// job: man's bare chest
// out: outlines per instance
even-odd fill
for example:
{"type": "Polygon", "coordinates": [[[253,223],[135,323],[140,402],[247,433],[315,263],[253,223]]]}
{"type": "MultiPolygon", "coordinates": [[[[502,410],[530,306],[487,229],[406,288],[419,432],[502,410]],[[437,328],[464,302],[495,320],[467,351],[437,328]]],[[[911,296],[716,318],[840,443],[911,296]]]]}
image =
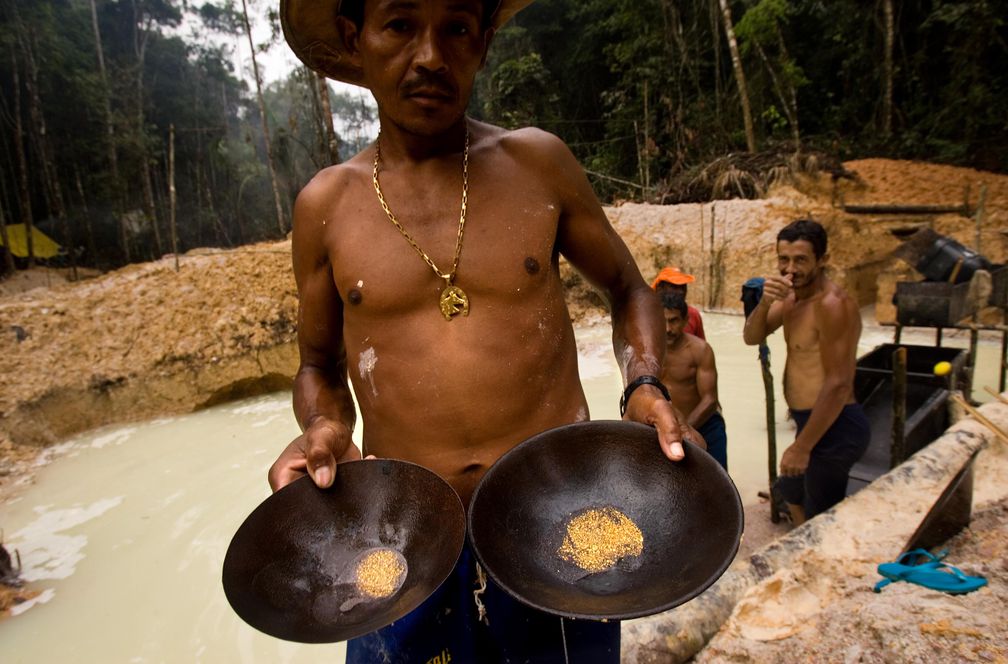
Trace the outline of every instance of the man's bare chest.
{"type": "Polygon", "coordinates": [[[800,301],[785,310],[783,319],[785,338],[789,351],[806,352],[817,352],[819,348],[819,331],[815,313],[815,303],[808,301],[800,301]]]}
{"type": "Polygon", "coordinates": [[[392,210],[396,223],[385,213],[373,192],[359,193],[360,204],[324,235],[334,282],[344,302],[365,307],[401,307],[444,288],[450,276],[452,283],[471,295],[494,295],[495,299],[528,297],[557,274],[556,242],[559,217],[557,206],[548,200],[529,198],[520,201],[488,192],[473,196],[467,203],[465,222],[461,224],[461,210],[425,201],[412,206],[401,200],[398,212],[392,210]]]}

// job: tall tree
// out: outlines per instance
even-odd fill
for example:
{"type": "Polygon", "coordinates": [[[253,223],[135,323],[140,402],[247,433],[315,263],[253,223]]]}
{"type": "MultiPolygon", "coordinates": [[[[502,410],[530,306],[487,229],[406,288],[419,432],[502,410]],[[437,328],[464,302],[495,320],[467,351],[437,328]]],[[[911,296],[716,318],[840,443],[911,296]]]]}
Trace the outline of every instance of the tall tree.
{"type": "Polygon", "coordinates": [[[893,101],[893,84],[894,74],[893,59],[894,27],[894,16],[892,0],[882,0],[883,16],[883,41],[884,45],[883,64],[882,124],[882,133],[887,139],[891,133],[892,127],[893,101]]]}
{"type": "Polygon", "coordinates": [[[744,123],[747,148],[749,152],[755,152],[757,148],[747,85],[734,29],[731,11],[728,0],[719,0],[725,34],[729,46],[734,74],[739,93],[744,123]]]}
{"type": "Polygon", "coordinates": [[[267,163],[273,192],[278,227],[281,234],[285,234],[287,226],[283,209],[277,178],[266,108],[263,98],[262,84],[256,54],[256,50],[252,35],[251,25],[249,20],[247,0],[242,0],[243,18],[245,31],[249,44],[255,84],[267,159],[267,163]]]}
{"type": "Polygon", "coordinates": [[[121,183],[116,144],[116,129],[112,106],[112,92],[106,66],[102,39],[99,24],[96,0],[90,0],[91,19],[96,51],[103,105],[105,130],[104,142],[110,173],[113,212],[118,222],[120,247],[126,262],[131,261],[128,233],[122,207],[121,183]]]}

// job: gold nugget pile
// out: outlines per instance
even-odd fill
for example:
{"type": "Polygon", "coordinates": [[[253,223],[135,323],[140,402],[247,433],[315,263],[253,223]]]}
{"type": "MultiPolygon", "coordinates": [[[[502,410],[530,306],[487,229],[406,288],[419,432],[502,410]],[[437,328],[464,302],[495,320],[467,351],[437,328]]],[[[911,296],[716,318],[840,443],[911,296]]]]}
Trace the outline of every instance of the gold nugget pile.
{"type": "Polygon", "coordinates": [[[609,569],[621,559],[628,556],[639,556],[643,548],[643,539],[642,532],[634,522],[620,511],[612,507],[590,509],[569,520],[563,541],[557,552],[561,558],[591,573],[596,573],[609,569]]]}
{"type": "Polygon", "coordinates": [[[390,549],[379,549],[369,553],[360,560],[356,569],[356,581],[358,590],[364,595],[373,598],[384,598],[390,596],[398,589],[401,576],[405,570],[405,565],[400,556],[390,549]]]}

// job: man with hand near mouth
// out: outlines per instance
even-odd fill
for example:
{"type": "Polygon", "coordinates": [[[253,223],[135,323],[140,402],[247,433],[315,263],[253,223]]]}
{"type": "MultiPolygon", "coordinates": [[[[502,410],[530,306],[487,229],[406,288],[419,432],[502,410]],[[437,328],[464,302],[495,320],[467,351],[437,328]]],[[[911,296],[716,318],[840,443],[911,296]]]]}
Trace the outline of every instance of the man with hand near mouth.
{"type": "Polygon", "coordinates": [[[783,325],[787,351],[784,379],[784,395],[798,428],[796,439],[784,452],[780,461],[780,476],[774,488],[788,503],[793,523],[798,524],[830,508],[844,498],[849,470],[866,450],[870,439],[869,421],[853,395],[857,345],[861,331],[861,319],[856,301],[841,287],[827,277],[825,270],[828,260],[826,230],[813,220],[798,220],[781,229],[777,237],[778,276],[765,277],[762,299],[744,323],[744,339],[747,345],[759,345],[770,334],[783,325]]]}

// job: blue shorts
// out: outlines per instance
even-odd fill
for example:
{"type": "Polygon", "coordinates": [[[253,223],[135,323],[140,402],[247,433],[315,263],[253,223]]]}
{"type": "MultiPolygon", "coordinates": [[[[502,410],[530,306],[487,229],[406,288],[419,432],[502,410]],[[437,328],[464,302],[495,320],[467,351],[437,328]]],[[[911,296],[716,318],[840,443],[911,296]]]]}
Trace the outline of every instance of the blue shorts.
{"type": "Polygon", "coordinates": [[[480,594],[479,601],[485,607],[488,624],[480,620],[474,593],[478,588],[476,559],[467,543],[453,572],[428,600],[412,612],[388,626],[347,643],[347,664],[401,663],[434,664],[490,664],[498,662],[618,664],[620,655],[620,623],[565,619],[530,608],[509,596],[488,578],[485,592],[480,594]]]}
{"type": "Polygon", "coordinates": [[[727,459],[727,445],[725,421],[720,412],[715,412],[696,430],[704,437],[707,447],[707,452],[717,460],[720,465],[727,471],[728,470],[727,459]]]}
{"type": "MultiPolygon", "coordinates": [[[[871,435],[868,420],[860,404],[847,404],[834,422],[812,450],[808,466],[803,475],[778,478],[774,488],[788,503],[803,506],[806,518],[810,518],[831,508],[845,497],[849,471],[865,452],[870,442],[871,435]]],[[[803,429],[811,414],[811,410],[791,410],[799,431],[803,429]]]]}

